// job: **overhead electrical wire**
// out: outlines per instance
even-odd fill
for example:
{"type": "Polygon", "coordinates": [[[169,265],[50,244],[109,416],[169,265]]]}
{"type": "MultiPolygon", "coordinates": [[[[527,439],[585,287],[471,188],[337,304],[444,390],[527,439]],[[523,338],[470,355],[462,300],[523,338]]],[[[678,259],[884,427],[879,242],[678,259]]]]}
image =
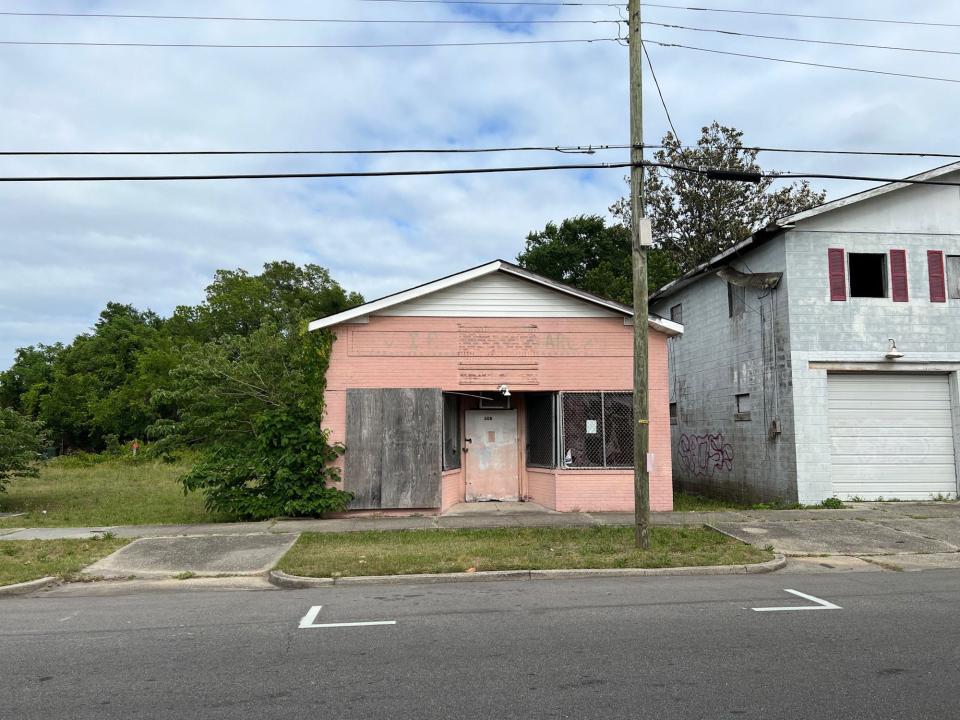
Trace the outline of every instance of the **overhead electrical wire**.
{"type": "Polygon", "coordinates": [[[8,151],[0,150],[0,156],[198,156],[221,155],[225,156],[248,155],[382,155],[405,154],[471,154],[517,152],[557,152],[565,154],[594,154],[598,151],[630,149],[630,145],[558,145],[554,146],[528,146],[472,148],[419,148],[342,150],[316,149],[240,150],[171,150],[157,151],[135,150],[33,151],[8,151]]]}
{"type": "Polygon", "coordinates": [[[618,38],[601,37],[596,38],[494,41],[431,43],[315,44],[252,44],[182,43],[120,42],[52,41],[22,41],[0,40],[0,45],[13,46],[57,46],[80,47],[126,47],[224,49],[363,49],[388,48],[453,47],[497,46],[520,45],[618,42],[618,38]]]}
{"type": "MultiPolygon", "coordinates": [[[[20,176],[0,176],[0,183],[150,181],[184,181],[217,180],[357,178],[462,175],[532,172],[562,170],[584,170],[611,169],[633,167],[633,162],[615,163],[573,164],[505,167],[353,172],[270,173],[140,175],[20,176]]],[[[758,172],[699,167],[649,161],[644,161],[636,165],[641,167],[658,168],[701,175],[712,180],[756,182],[762,179],[827,179],[900,184],[960,187],[960,183],[947,181],[806,172],[758,172]]]]}
{"type": "Polygon", "coordinates": [[[646,58],[649,70],[653,79],[664,111],[669,125],[677,141],[681,142],[677,131],[675,127],[664,97],[659,81],[654,70],[653,64],[645,44],[641,40],[641,47],[646,58]]]}
{"type": "Polygon", "coordinates": [[[523,25],[546,24],[584,24],[619,23],[623,21],[614,19],[521,19],[515,20],[493,19],[359,19],[337,18],[287,17],[179,15],[108,13],[51,12],[0,11],[0,16],[59,18],[84,18],[193,21],[267,22],[286,23],[341,24],[440,24],[463,25],[523,25]]]}
{"type": "Polygon", "coordinates": [[[644,38],[644,43],[650,43],[667,48],[671,47],[708,53],[799,65],[888,76],[953,83],[960,83],[960,79],[942,77],[863,68],[851,66],[839,65],[789,59],[699,47],[676,43],[668,43],[644,38]]]}
{"type": "MultiPolygon", "coordinates": [[[[584,145],[555,145],[472,148],[400,148],[378,149],[284,149],[226,150],[215,149],[171,150],[0,150],[0,157],[37,156],[225,156],[288,155],[389,155],[412,154],[472,154],[518,152],[557,152],[565,154],[594,154],[599,151],[632,149],[630,144],[588,144],[584,145]]],[[[774,153],[896,157],[960,159],[960,153],[909,151],[892,151],[792,148],[759,146],[741,146],[738,150],[774,153]]],[[[668,149],[663,144],[644,144],[638,147],[645,149],[668,149]]],[[[680,145],[684,150],[696,150],[698,146],[680,145]]]]}
{"type": "Polygon", "coordinates": [[[839,21],[861,22],[887,24],[918,26],[955,28],[960,27],[960,23],[953,23],[909,20],[855,16],[824,15],[781,12],[693,6],[644,2],[640,4],[644,7],[690,11],[784,17],[839,21]]]}
{"type": "Polygon", "coordinates": [[[374,3],[398,3],[421,4],[456,5],[494,5],[517,6],[534,6],[553,7],[562,6],[611,7],[624,6],[624,3],[600,2],[584,2],[564,1],[540,2],[520,0],[511,1],[507,0],[354,0],[355,2],[374,3]]]}
{"type": "Polygon", "coordinates": [[[668,29],[718,34],[742,37],[793,42],[798,43],[839,46],[859,48],[946,55],[960,55],[960,51],[881,45],[850,42],[834,41],[773,35],[758,34],[714,28],[703,28],[648,21],[641,21],[643,25],[655,26],[668,29]]]}
{"type": "Polygon", "coordinates": [[[606,169],[631,167],[631,162],[615,163],[573,164],[483,168],[384,171],[352,172],[272,173],[209,174],[190,175],[90,176],[44,176],[0,177],[0,182],[77,182],[211,180],[270,179],[289,179],[391,177],[458,175],[531,172],[540,171],[586,169],[606,169]]]}

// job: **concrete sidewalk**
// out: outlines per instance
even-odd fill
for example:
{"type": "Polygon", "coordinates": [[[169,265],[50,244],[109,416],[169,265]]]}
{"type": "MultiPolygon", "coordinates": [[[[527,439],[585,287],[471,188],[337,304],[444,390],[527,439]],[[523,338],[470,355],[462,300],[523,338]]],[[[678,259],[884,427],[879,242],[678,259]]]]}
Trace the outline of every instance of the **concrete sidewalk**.
{"type": "MultiPolygon", "coordinates": [[[[6,529],[0,532],[0,540],[70,539],[92,538],[105,533],[138,540],[86,570],[90,574],[109,577],[140,576],[167,576],[185,572],[201,575],[261,573],[277,562],[302,532],[346,532],[421,529],[519,527],[576,527],[632,525],[633,513],[560,513],[529,503],[484,503],[457,505],[445,514],[404,517],[355,517],[319,520],[280,520],[244,523],[67,528],[6,529]]],[[[960,503],[861,503],[842,510],[737,511],[654,513],[650,519],[655,526],[710,526],[750,544],[772,548],[790,558],[789,570],[804,572],[906,570],[937,568],[960,568],[960,503]]]]}
{"type": "MultiPolygon", "coordinates": [[[[390,530],[519,527],[575,527],[631,525],[634,521],[633,513],[559,513],[528,503],[482,503],[486,510],[451,511],[441,515],[419,515],[408,517],[359,517],[324,519],[286,519],[241,523],[217,523],[182,525],[162,525],[17,528],[0,529],[0,540],[73,539],[88,539],[107,533],[124,538],[218,535],[247,535],[269,533],[342,532],[390,530]]],[[[687,512],[683,513],[652,513],[651,524],[669,526],[698,526],[720,522],[751,521],[752,516],[737,512],[687,512]]]]}

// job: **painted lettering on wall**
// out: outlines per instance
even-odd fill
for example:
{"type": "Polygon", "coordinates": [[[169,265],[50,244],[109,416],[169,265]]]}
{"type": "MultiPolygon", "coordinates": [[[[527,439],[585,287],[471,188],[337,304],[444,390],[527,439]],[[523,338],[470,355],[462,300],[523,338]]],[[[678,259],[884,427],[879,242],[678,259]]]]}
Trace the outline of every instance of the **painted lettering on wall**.
{"type": "Polygon", "coordinates": [[[683,470],[696,476],[711,477],[718,471],[731,471],[733,467],[733,447],[725,441],[723,433],[709,434],[703,435],[694,435],[682,434],[679,439],[678,448],[678,459],[680,466],[683,470]]]}

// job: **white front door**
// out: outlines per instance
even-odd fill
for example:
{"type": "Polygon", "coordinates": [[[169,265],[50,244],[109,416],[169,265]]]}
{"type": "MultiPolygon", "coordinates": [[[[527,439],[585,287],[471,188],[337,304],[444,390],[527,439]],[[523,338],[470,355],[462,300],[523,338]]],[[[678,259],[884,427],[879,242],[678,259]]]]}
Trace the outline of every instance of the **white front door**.
{"type": "Polygon", "coordinates": [[[465,460],[466,502],[490,500],[515,501],[519,499],[519,471],[517,410],[471,410],[466,412],[465,433],[465,460]]]}

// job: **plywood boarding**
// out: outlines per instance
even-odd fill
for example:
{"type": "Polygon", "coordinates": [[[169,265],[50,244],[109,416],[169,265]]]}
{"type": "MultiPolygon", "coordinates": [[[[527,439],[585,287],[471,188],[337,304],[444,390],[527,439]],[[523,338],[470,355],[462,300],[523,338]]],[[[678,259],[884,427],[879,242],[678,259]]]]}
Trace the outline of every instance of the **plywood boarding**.
{"type": "Polygon", "coordinates": [[[440,502],[442,396],[440,389],[409,389],[375,388],[373,389],[347,389],[346,447],[343,488],[355,494],[350,509],[429,508],[438,507],[440,502]]]}
{"type": "Polygon", "coordinates": [[[858,497],[865,499],[928,499],[937,494],[954,495],[957,491],[954,437],[948,377],[944,375],[929,375],[902,373],[849,374],[830,373],[828,377],[832,483],[834,494],[843,499],[858,497]]]}

